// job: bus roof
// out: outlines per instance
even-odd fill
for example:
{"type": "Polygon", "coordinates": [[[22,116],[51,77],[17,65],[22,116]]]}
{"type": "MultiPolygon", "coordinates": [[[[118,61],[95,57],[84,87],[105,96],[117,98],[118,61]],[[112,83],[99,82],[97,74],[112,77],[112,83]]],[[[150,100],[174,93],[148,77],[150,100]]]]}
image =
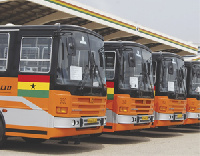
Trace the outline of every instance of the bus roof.
{"type": "Polygon", "coordinates": [[[57,30],[61,31],[65,30],[72,31],[78,31],[83,32],[94,35],[95,36],[103,40],[103,37],[99,34],[89,29],[82,27],[74,25],[64,25],[57,24],[53,25],[6,25],[0,26],[0,31],[4,31],[4,30],[8,32],[10,31],[14,31],[17,30],[15,31],[26,30],[44,30],[42,29],[47,30],[57,30]]]}
{"type": "Polygon", "coordinates": [[[184,62],[185,66],[190,67],[188,66],[192,67],[194,65],[200,65],[200,61],[186,61],[184,62]]]}
{"type": "Polygon", "coordinates": [[[172,53],[168,52],[164,52],[160,51],[162,52],[154,52],[152,53],[153,57],[153,61],[154,59],[158,59],[162,57],[175,57],[180,59],[184,61],[183,57],[179,55],[172,53]]]}
{"type": "Polygon", "coordinates": [[[129,41],[105,41],[104,44],[105,48],[107,46],[119,47],[120,46],[129,46],[140,47],[146,49],[151,52],[151,50],[147,47],[146,46],[135,42],[129,41]]]}

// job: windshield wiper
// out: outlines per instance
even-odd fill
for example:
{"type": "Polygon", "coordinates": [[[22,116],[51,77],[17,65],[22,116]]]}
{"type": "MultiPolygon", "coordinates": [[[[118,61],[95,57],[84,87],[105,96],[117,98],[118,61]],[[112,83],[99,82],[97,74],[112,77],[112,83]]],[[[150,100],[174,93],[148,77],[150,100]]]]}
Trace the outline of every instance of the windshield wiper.
{"type": "Polygon", "coordinates": [[[182,66],[180,69],[180,74],[179,72],[180,76],[179,74],[180,79],[179,77],[180,83],[180,87],[178,88],[182,88],[183,85],[183,87],[186,95],[186,88],[184,84],[184,74],[182,66]]]}
{"type": "Polygon", "coordinates": [[[81,82],[80,80],[79,87],[80,85],[80,90],[84,90],[83,89],[86,84],[88,77],[89,77],[89,75],[92,80],[92,84],[93,86],[94,79],[96,76],[96,70],[98,73],[98,75],[100,79],[100,81],[97,79],[99,82],[100,85],[101,83],[103,88],[102,78],[98,67],[98,65],[97,67],[94,57],[94,55],[91,51],[89,56],[90,60],[89,58],[90,64],[90,69],[88,65],[86,65],[84,72],[83,80],[81,82]]]}
{"type": "Polygon", "coordinates": [[[142,74],[141,72],[142,76],[142,80],[144,85],[144,90],[146,90],[147,78],[147,73],[146,64],[144,61],[142,64],[142,74]]]}
{"type": "Polygon", "coordinates": [[[164,89],[166,84],[165,82],[167,81],[165,81],[166,79],[165,69],[166,69],[165,61],[162,61],[162,80],[161,84],[164,89]]]}
{"type": "MultiPolygon", "coordinates": [[[[148,70],[148,65],[149,61],[147,59],[146,64],[147,70],[146,74],[149,80],[150,85],[152,89],[152,93],[153,91],[153,86],[151,82],[150,75],[149,71],[150,72],[152,71],[148,70]]],[[[147,83],[148,85],[148,80],[147,83]]]]}
{"type": "Polygon", "coordinates": [[[87,82],[87,80],[90,74],[89,70],[89,66],[87,64],[85,67],[83,76],[83,80],[79,82],[78,86],[80,86],[80,90],[82,91],[87,82]]]}
{"type": "MultiPolygon", "coordinates": [[[[94,78],[97,77],[97,79],[99,81],[99,84],[101,84],[102,85],[102,89],[105,86],[103,85],[103,80],[100,73],[100,71],[97,64],[96,63],[95,59],[94,59],[94,54],[93,53],[91,53],[92,55],[91,57],[92,57],[92,62],[93,62],[93,73],[92,74],[94,76],[94,78]],[[98,75],[99,76],[99,79],[98,78],[96,74],[96,71],[97,71],[98,75]],[[100,80],[99,80],[100,79],[100,80]]],[[[99,52],[99,50],[98,51],[99,52]]]]}

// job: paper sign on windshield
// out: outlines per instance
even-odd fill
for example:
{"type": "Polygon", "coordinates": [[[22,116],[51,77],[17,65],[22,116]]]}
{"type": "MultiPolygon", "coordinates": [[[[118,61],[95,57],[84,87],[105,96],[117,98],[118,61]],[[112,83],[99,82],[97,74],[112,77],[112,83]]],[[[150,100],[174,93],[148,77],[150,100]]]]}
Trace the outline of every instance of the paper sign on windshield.
{"type": "Polygon", "coordinates": [[[200,87],[198,86],[195,91],[200,93],[200,87]]]}
{"type": "Polygon", "coordinates": [[[130,77],[130,84],[131,88],[138,88],[138,77],[130,77]]]}
{"type": "Polygon", "coordinates": [[[82,80],[82,67],[74,66],[70,66],[70,80],[82,80]]]}
{"type": "Polygon", "coordinates": [[[96,87],[100,86],[99,85],[99,82],[93,82],[93,86],[96,87]]]}
{"type": "Polygon", "coordinates": [[[174,93],[174,82],[172,82],[168,81],[168,91],[173,91],[174,93]]]}

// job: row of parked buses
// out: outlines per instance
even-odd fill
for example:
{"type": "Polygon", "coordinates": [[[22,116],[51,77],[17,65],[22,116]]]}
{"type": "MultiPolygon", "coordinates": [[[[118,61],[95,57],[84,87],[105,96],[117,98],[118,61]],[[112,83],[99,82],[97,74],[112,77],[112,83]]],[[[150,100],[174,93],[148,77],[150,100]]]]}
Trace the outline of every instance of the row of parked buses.
{"type": "Polygon", "coordinates": [[[183,58],[175,54],[162,52],[153,53],[146,46],[132,42],[118,41],[103,42],[102,36],[90,30],[76,26],[58,25],[42,26],[1,26],[0,29],[0,136],[0,146],[2,146],[8,136],[19,136],[28,142],[42,142],[48,139],[61,139],[65,140],[69,137],[89,134],[96,135],[106,132],[122,131],[185,124],[200,123],[200,62],[188,62],[184,64],[183,58]]]}

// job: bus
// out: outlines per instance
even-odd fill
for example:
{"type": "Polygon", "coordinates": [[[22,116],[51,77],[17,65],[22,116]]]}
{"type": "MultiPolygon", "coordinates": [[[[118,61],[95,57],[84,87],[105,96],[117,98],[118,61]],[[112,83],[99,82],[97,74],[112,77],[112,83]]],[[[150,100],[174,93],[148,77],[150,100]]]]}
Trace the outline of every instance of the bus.
{"type": "Polygon", "coordinates": [[[81,135],[101,133],[106,121],[106,91],[105,68],[105,60],[103,48],[104,44],[102,36],[90,30],[76,26],[64,25],[45,25],[9,26],[0,26],[0,116],[0,146],[8,136],[17,136],[21,137],[28,142],[42,142],[47,139],[58,138],[64,138],[81,135]]]}
{"type": "Polygon", "coordinates": [[[104,42],[104,46],[106,66],[106,74],[107,96],[106,113],[107,121],[106,125],[103,130],[104,132],[127,131],[139,129],[150,128],[151,125],[154,119],[153,111],[154,103],[153,80],[152,79],[152,53],[150,49],[143,45],[134,42],[124,41],[108,41],[104,42]]]}
{"type": "Polygon", "coordinates": [[[187,69],[187,77],[186,82],[187,94],[187,98],[186,115],[186,119],[184,123],[185,124],[195,124],[200,123],[200,62],[196,61],[193,61],[189,62],[185,62],[185,65],[187,69]]]}
{"type": "Polygon", "coordinates": [[[153,76],[154,84],[155,98],[154,113],[155,117],[154,122],[152,126],[152,128],[158,127],[162,128],[166,128],[169,126],[175,125],[179,125],[183,124],[186,117],[186,69],[184,65],[184,61],[182,57],[176,54],[171,53],[167,52],[154,52],[152,56],[153,56],[153,76]]]}

